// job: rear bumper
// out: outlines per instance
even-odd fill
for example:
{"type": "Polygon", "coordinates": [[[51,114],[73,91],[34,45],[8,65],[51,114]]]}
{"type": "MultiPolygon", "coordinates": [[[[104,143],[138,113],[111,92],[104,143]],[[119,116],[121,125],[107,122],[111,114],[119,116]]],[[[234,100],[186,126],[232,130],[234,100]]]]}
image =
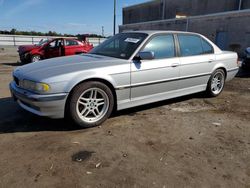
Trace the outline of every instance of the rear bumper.
{"type": "Polygon", "coordinates": [[[64,116],[65,105],[68,93],[51,94],[47,95],[43,95],[35,94],[17,87],[15,83],[16,82],[11,82],[9,86],[12,96],[18,103],[22,108],[30,112],[40,116],[46,116],[52,118],[63,118],[64,116]]]}

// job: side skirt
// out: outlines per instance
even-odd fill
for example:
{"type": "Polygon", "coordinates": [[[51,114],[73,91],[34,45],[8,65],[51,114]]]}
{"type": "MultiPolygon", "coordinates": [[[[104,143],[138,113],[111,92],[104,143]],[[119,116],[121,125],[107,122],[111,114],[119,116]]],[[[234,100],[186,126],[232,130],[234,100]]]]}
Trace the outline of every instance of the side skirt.
{"type": "Polygon", "coordinates": [[[128,100],[118,101],[117,108],[117,110],[120,110],[137,106],[151,103],[161,101],[178,97],[196,93],[201,92],[206,90],[207,85],[205,84],[203,85],[201,85],[183,89],[176,90],[168,92],[157,94],[152,95],[148,96],[139,97],[131,100],[128,100]]]}

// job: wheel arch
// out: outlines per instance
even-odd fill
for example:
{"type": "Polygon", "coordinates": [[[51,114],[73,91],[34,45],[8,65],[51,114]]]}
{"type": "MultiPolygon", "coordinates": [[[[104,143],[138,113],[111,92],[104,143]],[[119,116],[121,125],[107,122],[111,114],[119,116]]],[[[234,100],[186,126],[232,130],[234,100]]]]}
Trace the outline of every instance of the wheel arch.
{"type": "Polygon", "coordinates": [[[213,70],[211,74],[215,71],[219,69],[223,70],[225,75],[225,81],[227,77],[227,71],[225,67],[221,65],[220,66],[216,66],[213,70]]]}
{"type": "Polygon", "coordinates": [[[207,83],[206,93],[208,97],[215,97],[219,95],[221,93],[225,83],[227,74],[226,68],[222,66],[219,66],[215,68],[211,74],[211,75],[207,83]],[[222,87],[218,93],[214,93],[212,90],[212,85],[211,87],[212,80],[214,76],[214,75],[219,69],[221,73],[221,71],[224,72],[224,82],[222,87]]]}
{"type": "Polygon", "coordinates": [[[31,49],[33,50],[29,51],[30,56],[39,55],[43,58],[44,54],[43,51],[42,51],[39,49],[31,49]]]}
{"type": "Polygon", "coordinates": [[[108,87],[109,87],[113,95],[114,99],[114,106],[113,110],[114,112],[117,108],[117,97],[114,85],[109,81],[105,79],[101,78],[94,77],[92,78],[88,78],[77,83],[70,89],[68,96],[66,100],[65,107],[65,113],[67,108],[68,102],[69,100],[75,87],[85,82],[89,82],[94,81],[99,82],[104,84],[108,87]]]}

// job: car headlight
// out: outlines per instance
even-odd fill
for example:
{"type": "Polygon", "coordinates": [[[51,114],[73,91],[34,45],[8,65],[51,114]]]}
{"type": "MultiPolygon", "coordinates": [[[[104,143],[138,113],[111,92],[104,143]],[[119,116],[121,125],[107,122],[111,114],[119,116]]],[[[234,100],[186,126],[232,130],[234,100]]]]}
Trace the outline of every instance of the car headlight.
{"type": "Polygon", "coordinates": [[[39,92],[48,92],[50,90],[50,86],[48,84],[44,83],[36,82],[28,80],[21,80],[19,84],[20,86],[21,87],[25,89],[34,91],[39,92]]]}

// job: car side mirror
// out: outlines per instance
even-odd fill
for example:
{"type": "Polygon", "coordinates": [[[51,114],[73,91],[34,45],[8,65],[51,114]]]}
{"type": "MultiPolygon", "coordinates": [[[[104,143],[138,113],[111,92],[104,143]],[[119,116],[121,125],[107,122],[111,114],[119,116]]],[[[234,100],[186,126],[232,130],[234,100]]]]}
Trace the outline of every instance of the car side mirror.
{"type": "Polygon", "coordinates": [[[136,58],[137,58],[141,60],[150,60],[154,59],[154,52],[150,51],[143,51],[139,52],[136,56],[136,58]]]}

